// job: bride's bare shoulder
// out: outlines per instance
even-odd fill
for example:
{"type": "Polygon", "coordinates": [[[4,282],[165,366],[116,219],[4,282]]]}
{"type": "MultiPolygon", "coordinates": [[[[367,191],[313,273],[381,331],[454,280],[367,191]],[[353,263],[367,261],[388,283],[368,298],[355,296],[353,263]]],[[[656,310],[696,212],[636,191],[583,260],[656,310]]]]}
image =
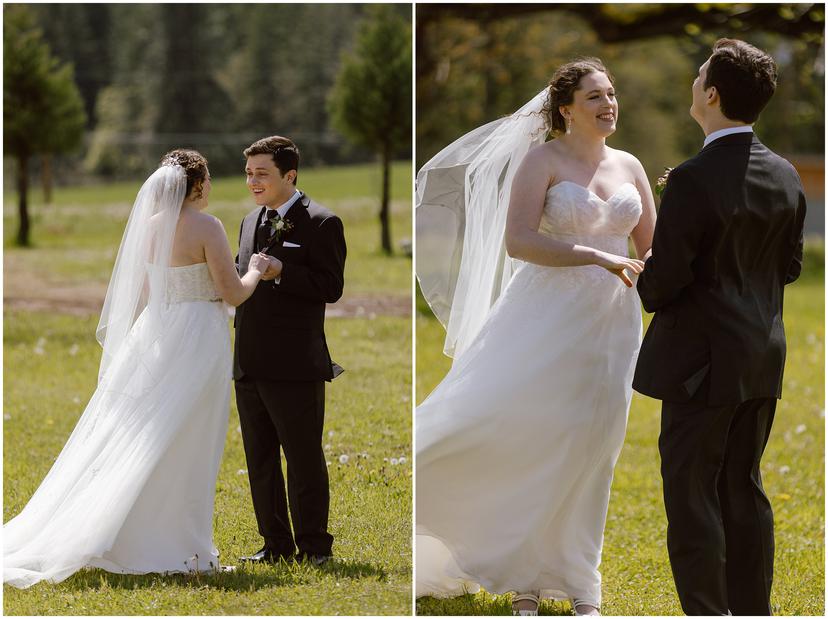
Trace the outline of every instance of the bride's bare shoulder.
{"type": "Polygon", "coordinates": [[[534,167],[538,172],[542,171],[548,178],[549,184],[552,184],[564,165],[567,157],[560,143],[556,140],[552,140],[538,145],[530,149],[526,156],[527,164],[534,167]]]}
{"type": "Polygon", "coordinates": [[[637,157],[630,153],[622,150],[607,147],[610,154],[618,163],[620,165],[632,171],[637,172],[644,169],[637,157]]]}

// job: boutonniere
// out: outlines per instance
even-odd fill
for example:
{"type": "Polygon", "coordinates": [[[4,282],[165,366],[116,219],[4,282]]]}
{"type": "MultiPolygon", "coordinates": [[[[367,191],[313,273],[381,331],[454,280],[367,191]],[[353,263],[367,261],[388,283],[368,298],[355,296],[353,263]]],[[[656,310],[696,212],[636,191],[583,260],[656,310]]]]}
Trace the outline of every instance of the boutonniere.
{"type": "Polygon", "coordinates": [[[655,191],[656,195],[660,198],[664,191],[668,180],[669,174],[672,172],[673,168],[667,167],[665,170],[664,174],[657,179],[655,187],[655,191]]]}
{"type": "Polygon", "coordinates": [[[283,234],[290,232],[294,227],[292,223],[283,219],[277,212],[274,217],[270,220],[270,224],[272,231],[273,239],[275,242],[279,242],[283,234]]]}

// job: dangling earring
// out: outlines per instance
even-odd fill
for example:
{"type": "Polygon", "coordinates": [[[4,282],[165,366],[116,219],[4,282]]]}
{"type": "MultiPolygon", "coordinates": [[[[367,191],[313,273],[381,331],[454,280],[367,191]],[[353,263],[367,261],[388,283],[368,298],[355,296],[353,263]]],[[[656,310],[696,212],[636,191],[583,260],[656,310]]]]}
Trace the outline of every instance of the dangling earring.
{"type": "Polygon", "coordinates": [[[571,117],[567,116],[566,119],[566,135],[570,135],[571,133],[571,117]]]}

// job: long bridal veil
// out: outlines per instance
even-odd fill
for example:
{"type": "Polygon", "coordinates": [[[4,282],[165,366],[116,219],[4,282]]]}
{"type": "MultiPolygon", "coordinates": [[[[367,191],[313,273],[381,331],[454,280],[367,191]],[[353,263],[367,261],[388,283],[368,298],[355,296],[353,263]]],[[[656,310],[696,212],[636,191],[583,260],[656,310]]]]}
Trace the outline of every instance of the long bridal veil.
{"type": "Polygon", "coordinates": [[[24,588],[42,580],[57,582],[104,556],[113,546],[153,470],[175,438],[182,422],[169,412],[172,405],[178,407],[176,382],[191,382],[172,364],[177,358],[166,349],[180,344],[169,336],[170,321],[164,313],[166,280],[172,245],[186,188],[186,174],[183,167],[167,161],[146,180],[136,198],[121,242],[96,335],[103,348],[97,388],[52,468],[21,513],[3,526],[4,582],[24,588]]]}
{"type": "Polygon", "coordinates": [[[146,309],[156,313],[164,301],[167,271],[177,224],[186,189],[186,173],[183,167],[170,160],[161,165],[145,182],[139,190],[128,220],[113,270],[96,333],[96,337],[103,349],[99,372],[99,381],[103,378],[126,339],[136,319],[146,309]]]}
{"type": "Polygon", "coordinates": [[[512,261],[505,251],[504,236],[507,211],[513,178],[521,161],[531,147],[545,141],[546,125],[542,112],[548,91],[544,89],[513,114],[473,130],[445,148],[423,166],[417,175],[416,198],[416,272],[424,297],[446,330],[444,353],[450,356],[458,355],[471,341],[483,325],[489,310],[509,281],[513,271],[512,261]]]}

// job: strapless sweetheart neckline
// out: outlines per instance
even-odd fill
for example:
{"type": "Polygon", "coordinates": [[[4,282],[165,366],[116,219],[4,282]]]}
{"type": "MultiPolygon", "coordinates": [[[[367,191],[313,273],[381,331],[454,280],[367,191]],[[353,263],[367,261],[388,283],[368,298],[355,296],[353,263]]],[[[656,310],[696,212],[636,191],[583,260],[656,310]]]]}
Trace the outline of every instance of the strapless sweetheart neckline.
{"type": "Polygon", "coordinates": [[[588,188],[576,182],[567,180],[563,180],[548,188],[547,193],[556,188],[565,184],[572,185],[585,191],[605,203],[609,203],[612,199],[620,193],[625,186],[631,186],[639,196],[640,200],[640,195],[635,185],[630,182],[623,182],[606,200],[588,188]]]}

